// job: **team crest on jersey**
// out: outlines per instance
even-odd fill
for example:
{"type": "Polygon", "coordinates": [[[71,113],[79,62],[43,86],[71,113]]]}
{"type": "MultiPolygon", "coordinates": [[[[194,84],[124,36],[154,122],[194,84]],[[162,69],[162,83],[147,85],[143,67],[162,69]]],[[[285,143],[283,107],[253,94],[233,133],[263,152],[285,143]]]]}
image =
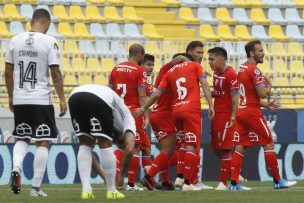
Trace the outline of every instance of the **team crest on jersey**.
{"type": "Polygon", "coordinates": [[[147,73],[145,72],[143,72],[143,76],[146,77],[147,77],[147,73]]]}
{"type": "Polygon", "coordinates": [[[148,77],[147,82],[150,86],[152,84],[152,80],[149,78],[148,77]]]}
{"type": "Polygon", "coordinates": [[[25,45],[32,46],[34,43],[34,38],[30,36],[31,37],[27,38],[25,43],[27,44],[25,45]]]}
{"type": "Polygon", "coordinates": [[[261,70],[255,69],[254,72],[256,75],[260,75],[261,72],[259,71],[261,70]]]}

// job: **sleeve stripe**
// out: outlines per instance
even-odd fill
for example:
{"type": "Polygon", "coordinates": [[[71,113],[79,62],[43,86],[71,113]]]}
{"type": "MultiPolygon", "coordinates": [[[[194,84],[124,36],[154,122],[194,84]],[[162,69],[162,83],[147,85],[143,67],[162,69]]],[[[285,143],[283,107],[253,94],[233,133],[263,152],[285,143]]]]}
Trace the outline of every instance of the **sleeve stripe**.
{"type": "Polygon", "coordinates": [[[229,92],[234,93],[238,93],[238,90],[240,89],[233,89],[229,92]]]}
{"type": "Polygon", "coordinates": [[[203,78],[206,78],[206,75],[202,75],[198,77],[199,80],[203,78]]]}
{"type": "Polygon", "coordinates": [[[146,90],[146,86],[137,86],[137,88],[145,88],[146,90]]]}
{"type": "Polygon", "coordinates": [[[265,84],[262,82],[258,82],[260,83],[256,83],[255,86],[257,87],[265,84]]]}
{"type": "Polygon", "coordinates": [[[156,89],[162,92],[165,91],[161,88],[159,87],[156,89]]]}

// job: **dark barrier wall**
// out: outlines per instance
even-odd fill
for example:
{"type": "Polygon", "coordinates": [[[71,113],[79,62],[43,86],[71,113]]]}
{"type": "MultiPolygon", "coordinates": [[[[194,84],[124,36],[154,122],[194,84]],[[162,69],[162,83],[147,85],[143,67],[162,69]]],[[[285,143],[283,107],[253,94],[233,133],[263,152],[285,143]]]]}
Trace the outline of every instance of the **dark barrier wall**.
{"type": "MultiPolygon", "coordinates": [[[[49,159],[45,176],[43,181],[44,183],[59,184],[71,184],[80,182],[79,176],[77,168],[76,157],[78,149],[78,146],[74,145],[51,145],[49,153],[49,159]]],[[[288,179],[304,179],[304,144],[291,144],[287,145],[283,144],[277,144],[275,150],[278,155],[279,168],[284,177],[288,179]]],[[[266,181],[271,179],[265,165],[263,149],[259,147],[254,147],[249,149],[244,160],[244,165],[242,173],[248,180],[257,180],[266,181]]],[[[203,180],[218,180],[219,166],[219,161],[214,154],[210,146],[211,145],[203,145],[201,149],[202,160],[200,173],[203,180]]],[[[0,145],[0,184],[8,184],[12,167],[12,153],[13,145],[0,145]]],[[[35,146],[31,145],[24,161],[22,179],[22,184],[30,184],[33,176],[33,161],[35,150],[35,146]]],[[[102,182],[100,177],[96,176],[96,174],[92,174],[92,183],[98,183],[102,182]]],[[[158,155],[159,151],[154,143],[152,146],[152,155],[158,155]]],[[[174,178],[174,168],[172,168],[171,178],[174,178]]],[[[97,152],[99,151],[96,146],[93,151],[97,152]]]]}

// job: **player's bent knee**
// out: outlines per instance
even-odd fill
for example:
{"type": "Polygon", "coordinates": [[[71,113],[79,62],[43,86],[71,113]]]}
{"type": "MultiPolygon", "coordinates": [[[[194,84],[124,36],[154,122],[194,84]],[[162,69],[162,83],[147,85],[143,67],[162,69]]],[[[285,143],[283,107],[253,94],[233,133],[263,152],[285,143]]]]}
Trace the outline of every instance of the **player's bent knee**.
{"type": "Polygon", "coordinates": [[[36,141],[36,147],[43,147],[48,148],[49,144],[49,141],[47,140],[43,140],[45,141],[36,141]]]}
{"type": "Polygon", "coordinates": [[[83,136],[80,136],[78,137],[79,141],[79,145],[85,145],[91,147],[92,147],[92,139],[90,137],[82,135],[83,136]]]}
{"type": "Polygon", "coordinates": [[[263,146],[264,150],[274,150],[274,146],[275,147],[274,143],[271,143],[267,144],[263,146]]]}
{"type": "Polygon", "coordinates": [[[112,147],[112,140],[109,139],[104,137],[99,137],[97,138],[98,140],[98,144],[100,148],[107,148],[112,147]]]}

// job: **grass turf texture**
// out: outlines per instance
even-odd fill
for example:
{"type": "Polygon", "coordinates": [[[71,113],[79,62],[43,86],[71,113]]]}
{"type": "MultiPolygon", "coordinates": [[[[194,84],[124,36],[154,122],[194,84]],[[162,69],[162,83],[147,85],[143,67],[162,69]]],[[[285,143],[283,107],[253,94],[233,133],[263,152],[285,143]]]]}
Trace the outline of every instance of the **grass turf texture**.
{"type": "MultiPolygon", "coordinates": [[[[196,192],[168,191],[164,192],[160,191],[154,191],[132,192],[122,191],[126,196],[126,198],[121,200],[107,200],[105,197],[106,194],[105,185],[93,184],[94,189],[93,191],[96,199],[92,200],[80,200],[81,188],[81,184],[67,185],[44,185],[43,189],[49,196],[44,198],[37,197],[39,198],[30,197],[29,194],[30,186],[23,186],[20,194],[18,195],[12,194],[8,186],[0,186],[0,203],[67,203],[90,202],[111,202],[115,201],[133,203],[174,203],[183,202],[181,203],[189,202],[193,203],[198,202],[214,203],[227,202],[237,202],[274,203],[278,203],[282,202],[287,203],[304,203],[304,181],[298,181],[298,184],[292,188],[281,190],[274,190],[272,187],[272,182],[257,182],[251,181],[245,184],[245,185],[254,189],[250,191],[225,191],[205,190],[196,192]]],[[[216,186],[217,182],[206,182],[207,185],[216,186]]]]}

